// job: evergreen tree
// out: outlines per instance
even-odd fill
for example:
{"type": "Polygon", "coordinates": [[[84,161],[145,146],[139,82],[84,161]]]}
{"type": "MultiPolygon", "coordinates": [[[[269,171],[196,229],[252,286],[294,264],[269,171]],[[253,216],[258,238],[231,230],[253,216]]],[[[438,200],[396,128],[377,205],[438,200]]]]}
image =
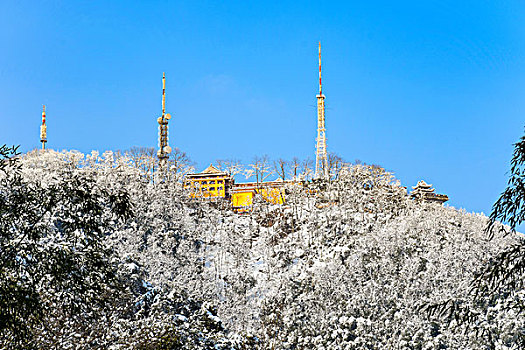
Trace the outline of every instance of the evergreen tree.
{"type": "Polygon", "coordinates": [[[127,193],[123,192],[111,193],[97,186],[93,178],[86,173],[73,171],[63,174],[53,182],[45,185],[23,178],[18,160],[17,148],[4,146],[0,147],[0,338],[13,347],[23,348],[37,346],[33,341],[36,334],[60,332],[60,323],[73,324],[79,331],[112,303],[112,296],[120,290],[114,263],[110,262],[112,255],[103,243],[104,236],[111,228],[110,222],[124,219],[132,213],[127,193]]]}

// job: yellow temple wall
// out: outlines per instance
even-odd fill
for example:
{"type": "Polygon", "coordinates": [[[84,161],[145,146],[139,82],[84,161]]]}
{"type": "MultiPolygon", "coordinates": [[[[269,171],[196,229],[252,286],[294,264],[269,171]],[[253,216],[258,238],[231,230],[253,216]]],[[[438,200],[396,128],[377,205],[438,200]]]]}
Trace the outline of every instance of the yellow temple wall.
{"type": "Polygon", "coordinates": [[[256,191],[261,194],[264,199],[273,204],[284,204],[284,191],[278,188],[264,188],[256,191]]]}
{"type": "Polygon", "coordinates": [[[232,198],[232,206],[235,207],[247,207],[252,205],[253,201],[253,192],[251,191],[247,191],[245,192],[237,192],[233,193],[232,198]]]}
{"type": "Polygon", "coordinates": [[[261,189],[240,191],[233,193],[232,198],[232,207],[250,207],[253,203],[253,196],[254,192],[260,194],[267,201],[273,204],[284,204],[284,190],[277,188],[263,188],[261,189]]]}
{"type": "Polygon", "coordinates": [[[193,198],[198,198],[205,197],[203,198],[221,197],[225,197],[225,178],[205,178],[201,179],[194,179],[188,180],[188,183],[184,187],[191,190],[190,197],[193,198]]]}

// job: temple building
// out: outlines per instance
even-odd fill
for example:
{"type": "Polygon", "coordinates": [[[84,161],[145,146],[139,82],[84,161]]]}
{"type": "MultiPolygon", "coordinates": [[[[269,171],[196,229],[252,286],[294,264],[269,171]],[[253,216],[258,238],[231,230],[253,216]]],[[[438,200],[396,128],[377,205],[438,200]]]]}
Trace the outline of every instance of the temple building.
{"type": "Polygon", "coordinates": [[[207,198],[211,199],[216,198],[224,198],[229,200],[231,197],[231,185],[233,181],[230,175],[225,172],[222,172],[211,164],[210,166],[200,173],[188,174],[185,179],[184,188],[190,189],[190,198],[207,198]]]}
{"type": "Polygon", "coordinates": [[[420,180],[416,186],[412,187],[413,190],[411,191],[410,196],[412,199],[438,203],[441,204],[445,202],[449,199],[447,195],[434,193],[435,189],[433,188],[431,184],[427,184],[424,180],[420,180]]]}
{"type": "Polygon", "coordinates": [[[232,191],[232,207],[237,210],[241,210],[243,208],[249,208],[253,203],[254,195],[260,194],[263,199],[272,204],[285,204],[284,191],[285,181],[269,181],[260,183],[254,182],[234,184],[232,191]]]}
{"type": "Polygon", "coordinates": [[[195,173],[186,175],[184,183],[184,188],[189,189],[191,198],[199,198],[213,200],[224,199],[230,201],[233,209],[239,212],[249,211],[257,194],[260,194],[262,198],[268,202],[275,204],[284,204],[284,187],[286,182],[282,181],[235,183],[234,179],[227,173],[219,170],[211,164],[202,173],[195,173]]]}

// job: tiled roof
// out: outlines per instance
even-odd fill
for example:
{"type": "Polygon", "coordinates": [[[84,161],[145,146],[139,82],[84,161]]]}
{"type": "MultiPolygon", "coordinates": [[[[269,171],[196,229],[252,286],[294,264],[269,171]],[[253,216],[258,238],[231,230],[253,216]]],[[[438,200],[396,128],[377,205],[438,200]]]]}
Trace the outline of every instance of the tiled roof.
{"type": "Polygon", "coordinates": [[[222,172],[211,164],[210,165],[210,166],[205,169],[202,173],[203,174],[221,173],[222,172]]]}

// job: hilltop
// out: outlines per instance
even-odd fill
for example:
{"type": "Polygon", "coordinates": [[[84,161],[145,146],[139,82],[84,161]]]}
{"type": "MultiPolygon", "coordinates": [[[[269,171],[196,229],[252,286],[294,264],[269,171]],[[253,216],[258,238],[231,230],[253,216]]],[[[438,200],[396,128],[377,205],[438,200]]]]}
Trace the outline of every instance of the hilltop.
{"type": "MultiPolygon", "coordinates": [[[[46,190],[61,188],[64,192],[36,224],[45,232],[35,243],[39,251],[51,250],[74,255],[79,266],[96,270],[100,265],[83,265],[95,255],[102,255],[100,263],[111,267],[112,282],[91,276],[83,289],[67,288],[53,291],[51,279],[37,283],[39,302],[43,302],[42,321],[27,326],[34,346],[41,348],[174,348],[363,349],[519,348],[525,319],[504,306],[512,302],[522,303],[523,295],[500,294],[496,297],[472,296],[472,283],[494,256],[521,239],[516,235],[486,237],[487,217],[444,206],[411,200],[394,176],[380,167],[346,164],[331,181],[312,181],[286,187],[286,205],[274,205],[256,197],[251,213],[242,215],[234,213],[227,203],[191,199],[182,185],[183,172],[167,175],[161,170],[139,166],[130,159],[111,153],[86,155],[76,152],[49,151],[26,154],[18,161],[20,169],[10,168],[2,175],[2,193],[5,203],[15,204],[12,193],[38,193],[44,197],[24,197],[33,208],[46,201],[46,190]],[[463,324],[454,312],[431,313],[432,306],[453,303],[462,315],[468,314],[470,322],[463,324]],[[84,228],[68,230],[68,225],[95,219],[91,228],[101,234],[92,238],[84,228]],[[80,312],[72,320],[64,310],[71,309],[70,299],[80,312]],[[103,294],[107,298],[103,306],[95,306],[90,299],[103,294]],[[83,198],[89,199],[97,209],[84,205],[83,198]],[[22,176],[19,184],[12,178],[17,171],[22,176]]],[[[14,222],[14,232],[22,233],[29,221],[22,213],[14,222]]],[[[4,331],[4,347],[13,335],[4,331]]]]}

